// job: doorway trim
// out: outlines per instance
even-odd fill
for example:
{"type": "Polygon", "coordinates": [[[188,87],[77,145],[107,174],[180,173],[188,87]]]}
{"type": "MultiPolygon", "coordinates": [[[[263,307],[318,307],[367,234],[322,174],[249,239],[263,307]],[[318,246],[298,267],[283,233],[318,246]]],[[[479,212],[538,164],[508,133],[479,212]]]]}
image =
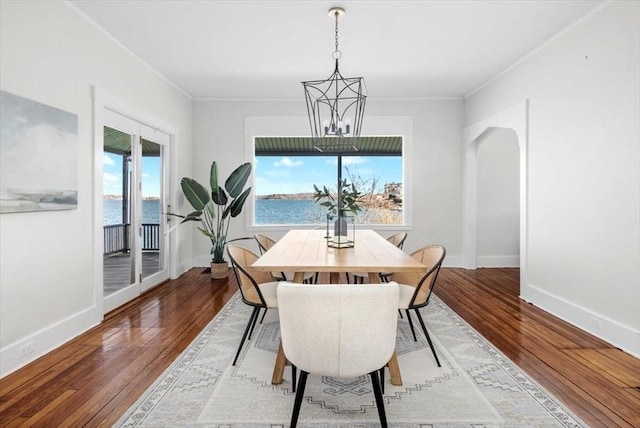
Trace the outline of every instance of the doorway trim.
{"type": "MultiPolygon", "coordinates": [[[[93,228],[93,296],[94,306],[98,309],[100,314],[104,315],[103,281],[103,236],[102,221],[103,203],[102,199],[103,191],[103,145],[104,133],[103,128],[107,109],[136,121],[144,125],[169,135],[170,140],[167,155],[169,159],[169,170],[164,178],[167,191],[166,202],[171,205],[175,205],[175,192],[174,185],[176,173],[176,143],[178,136],[178,128],[166,123],[112,95],[94,85],[93,90],[94,116],[93,130],[94,140],[94,161],[93,228]]],[[[171,278],[176,277],[176,236],[170,236],[168,244],[169,258],[168,272],[171,278]]]]}
{"type": "Polygon", "coordinates": [[[528,135],[528,99],[524,99],[517,104],[496,114],[463,128],[463,152],[464,156],[463,173],[463,261],[465,269],[477,269],[477,152],[479,143],[497,128],[505,128],[513,130],[516,134],[519,146],[520,176],[520,222],[519,226],[520,240],[520,297],[526,300],[527,280],[528,216],[527,218],[528,195],[527,171],[528,135]]]}

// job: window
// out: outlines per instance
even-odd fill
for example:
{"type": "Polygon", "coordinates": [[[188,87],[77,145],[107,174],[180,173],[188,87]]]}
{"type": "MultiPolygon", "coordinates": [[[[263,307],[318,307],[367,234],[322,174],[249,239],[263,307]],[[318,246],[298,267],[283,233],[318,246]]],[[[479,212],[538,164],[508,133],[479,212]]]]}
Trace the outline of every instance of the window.
{"type": "Polygon", "coordinates": [[[304,224],[324,224],[326,220],[326,209],[313,201],[314,184],[320,188],[325,186],[333,192],[337,191],[338,165],[341,164],[341,177],[349,183],[353,183],[361,194],[360,203],[362,210],[355,219],[358,224],[387,225],[402,225],[406,224],[403,203],[403,136],[368,136],[361,139],[358,151],[321,153],[313,149],[309,137],[255,137],[253,147],[254,156],[253,205],[253,226],[304,224]]]}

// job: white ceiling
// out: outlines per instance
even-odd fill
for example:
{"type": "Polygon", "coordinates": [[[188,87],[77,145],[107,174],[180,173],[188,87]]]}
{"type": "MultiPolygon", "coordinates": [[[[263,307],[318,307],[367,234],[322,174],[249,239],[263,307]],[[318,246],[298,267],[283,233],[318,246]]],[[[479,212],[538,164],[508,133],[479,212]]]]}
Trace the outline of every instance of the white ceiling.
{"type": "Polygon", "coordinates": [[[339,19],[340,69],[345,77],[364,76],[370,98],[462,97],[473,91],[601,4],[600,0],[512,0],[334,1],[268,1],[116,0],[70,0],[73,4],[146,63],[194,99],[213,98],[237,99],[286,98],[303,98],[301,81],[323,79],[333,73],[334,21],[326,14],[332,5],[346,8],[346,15],[339,19]]]}

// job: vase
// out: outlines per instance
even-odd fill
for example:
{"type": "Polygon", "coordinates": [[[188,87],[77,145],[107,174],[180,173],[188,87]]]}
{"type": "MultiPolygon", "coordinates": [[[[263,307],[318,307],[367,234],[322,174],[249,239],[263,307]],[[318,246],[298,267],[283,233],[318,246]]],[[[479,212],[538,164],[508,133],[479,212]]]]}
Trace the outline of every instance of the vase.
{"type": "Polygon", "coordinates": [[[339,215],[334,224],[334,236],[347,236],[347,223],[344,217],[339,215]]]}
{"type": "Polygon", "coordinates": [[[211,262],[211,279],[224,279],[228,278],[229,274],[229,270],[228,261],[222,262],[211,262]]]}

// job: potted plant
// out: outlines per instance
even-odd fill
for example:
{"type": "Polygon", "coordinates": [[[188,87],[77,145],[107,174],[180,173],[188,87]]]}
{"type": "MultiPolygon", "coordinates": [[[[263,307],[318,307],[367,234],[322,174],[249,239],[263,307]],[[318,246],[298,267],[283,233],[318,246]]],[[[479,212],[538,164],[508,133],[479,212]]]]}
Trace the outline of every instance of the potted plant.
{"type": "Polygon", "coordinates": [[[239,238],[232,240],[227,239],[228,231],[231,219],[237,217],[241,212],[247,198],[252,188],[243,189],[251,173],[251,163],[247,162],[236,168],[225,181],[223,190],[218,179],[218,169],[216,161],[213,160],[210,171],[210,191],[193,178],[184,177],[181,181],[181,187],[185,197],[195,211],[185,215],[169,213],[167,214],[182,218],[181,224],[194,221],[199,222],[198,230],[210,239],[212,245],[211,250],[212,259],[211,266],[211,275],[213,279],[226,278],[229,274],[228,263],[223,256],[226,243],[245,238],[239,238]]]}
{"type": "Polygon", "coordinates": [[[327,208],[327,221],[331,220],[333,217],[337,216],[334,226],[334,236],[347,236],[347,226],[345,218],[346,213],[350,213],[356,215],[361,209],[359,205],[359,199],[361,195],[353,183],[349,184],[346,180],[339,180],[337,194],[333,195],[325,185],[321,190],[314,183],[314,197],[316,203],[327,208]]]}

